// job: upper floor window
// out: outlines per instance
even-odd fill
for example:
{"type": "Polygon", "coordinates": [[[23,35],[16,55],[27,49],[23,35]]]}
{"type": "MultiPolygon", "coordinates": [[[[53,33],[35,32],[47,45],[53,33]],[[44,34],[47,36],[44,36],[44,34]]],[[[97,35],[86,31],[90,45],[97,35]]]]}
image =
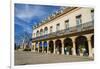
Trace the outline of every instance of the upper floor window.
{"type": "Polygon", "coordinates": [[[48,34],[48,28],[46,26],[44,29],[44,34],[48,34]]]}
{"type": "Polygon", "coordinates": [[[83,16],[79,15],[77,16],[76,17],[76,24],[78,25],[82,24],[82,20],[81,17],[83,16]]]}
{"type": "Polygon", "coordinates": [[[60,29],[60,24],[57,24],[56,27],[56,31],[59,31],[60,29]]]}
{"type": "Polygon", "coordinates": [[[53,31],[53,27],[51,25],[50,27],[50,33],[54,32],[53,31]]]}
{"type": "Polygon", "coordinates": [[[43,35],[43,29],[41,29],[40,32],[40,36],[43,35]]]}
{"type": "Polygon", "coordinates": [[[39,31],[37,31],[36,34],[36,36],[39,36],[39,31]]]}
{"type": "Polygon", "coordinates": [[[93,21],[94,19],[94,10],[91,10],[91,15],[93,21]]]}
{"type": "Polygon", "coordinates": [[[66,20],[65,23],[65,28],[68,29],[69,27],[69,20],[66,20]]]}

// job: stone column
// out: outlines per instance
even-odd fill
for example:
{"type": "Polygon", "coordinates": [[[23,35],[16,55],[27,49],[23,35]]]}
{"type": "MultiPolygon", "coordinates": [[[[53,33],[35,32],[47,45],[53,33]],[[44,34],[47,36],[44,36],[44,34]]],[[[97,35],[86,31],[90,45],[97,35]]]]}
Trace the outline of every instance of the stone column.
{"type": "Polygon", "coordinates": [[[88,47],[89,53],[89,57],[93,57],[92,52],[91,40],[91,35],[86,35],[88,43],[88,47]]]}
{"type": "Polygon", "coordinates": [[[54,46],[53,54],[54,53],[55,55],[55,40],[53,40],[54,46]]]}
{"type": "Polygon", "coordinates": [[[31,50],[32,53],[33,51],[33,49],[34,43],[32,43],[31,50]]]}
{"type": "Polygon", "coordinates": [[[35,52],[35,43],[32,43],[31,51],[34,52],[35,52]]]}
{"type": "Polygon", "coordinates": [[[76,51],[75,40],[76,37],[72,37],[72,41],[73,45],[72,52],[73,55],[76,55],[76,51]]]}
{"type": "Polygon", "coordinates": [[[64,38],[61,39],[62,47],[62,54],[64,54],[64,38]]]}
{"type": "Polygon", "coordinates": [[[93,57],[92,52],[91,42],[92,41],[88,40],[88,44],[89,52],[89,57],[93,57]]]}
{"type": "Polygon", "coordinates": [[[47,41],[47,53],[49,53],[49,41],[47,41]]]}

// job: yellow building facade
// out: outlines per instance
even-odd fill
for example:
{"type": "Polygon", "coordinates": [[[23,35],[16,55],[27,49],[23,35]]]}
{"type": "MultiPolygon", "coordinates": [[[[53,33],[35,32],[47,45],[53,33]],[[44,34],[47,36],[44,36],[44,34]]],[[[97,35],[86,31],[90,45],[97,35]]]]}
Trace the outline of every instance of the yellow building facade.
{"type": "Polygon", "coordinates": [[[63,10],[59,11],[58,11],[50,16],[46,19],[42,21],[39,25],[33,26],[32,41],[32,48],[31,48],[33,52],[44,53],[60,54],[67,55],[83,56],[87,56],[92,57],[94,56],[94,10],[93,8],[79,7],[67,7],[65,8],[64,6],[63,10]]]}

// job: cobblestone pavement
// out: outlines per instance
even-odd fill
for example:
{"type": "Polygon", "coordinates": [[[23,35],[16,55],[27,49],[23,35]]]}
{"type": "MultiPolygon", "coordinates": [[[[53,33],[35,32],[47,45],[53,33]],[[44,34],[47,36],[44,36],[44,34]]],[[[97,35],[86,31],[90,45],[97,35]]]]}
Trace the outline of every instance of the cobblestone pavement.
{"type": "Polygon", "coordinates": [[[19,51],[15,51],[15,65],[23,65],[36,64],[41,64],[54,63],[68,62],[74,62],[87,61],[93,61],[94,59],[89,57],[85,57],[84,55],[84,57],[80,56],[73,56],[61,55],[53,54],[41,53],[27,52],[19,51]]]}

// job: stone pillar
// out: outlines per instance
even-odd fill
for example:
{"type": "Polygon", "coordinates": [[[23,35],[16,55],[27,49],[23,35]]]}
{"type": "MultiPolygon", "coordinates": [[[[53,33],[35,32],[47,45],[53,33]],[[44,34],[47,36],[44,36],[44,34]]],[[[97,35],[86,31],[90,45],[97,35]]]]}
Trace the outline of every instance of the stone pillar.
{"type": "Polygon", "coordinates": [[[34,43],[32,43],[31,50],[32,53],[33,51],[33,49],[34,43]]]}
{"type": "Polygon", "coordinates": [[[89,57],[93,57],[92,52],[91,40],[91,35],[86,35],[88,43],[88,47],[89,53],[89,57]]]}
{"type": "Polygon", "coordinates": [[[34,51],[35,53],[36,46],[34,42],[34,51]]]}
{"type": "Polygon", "coordinates": [[[89,57],[93,57],[92,52],[91,42],[92,41],[88,40],[88,44],[89,52],[89,57]]]}
{"type": "Polygon", "coordinates": [[[49,53],[49,41],[47,41],[47,53],[49,53]]]}
{"type": "Polygon", "coordinates": [[[53,54],[54,53],[55,55],[55,40],[53,40],[54,46],[53,54]]]}
{"type": "Polygon", "coordinates": [[[73,45],[72,52],[73,55],[76,55],[76,51],[75,40],[76,37],[72,37],[72,41],[73,45]]]}
{"type": "Polygon", "coordinates": [[[64,38],[61,39],[62,47],[62,54],[64,54],[64,38]]]}
{"type": "Polygon", "coordinates": [[[35,43],[32,43],[31,51],[34,52],[35,52],[35,43]]]}

